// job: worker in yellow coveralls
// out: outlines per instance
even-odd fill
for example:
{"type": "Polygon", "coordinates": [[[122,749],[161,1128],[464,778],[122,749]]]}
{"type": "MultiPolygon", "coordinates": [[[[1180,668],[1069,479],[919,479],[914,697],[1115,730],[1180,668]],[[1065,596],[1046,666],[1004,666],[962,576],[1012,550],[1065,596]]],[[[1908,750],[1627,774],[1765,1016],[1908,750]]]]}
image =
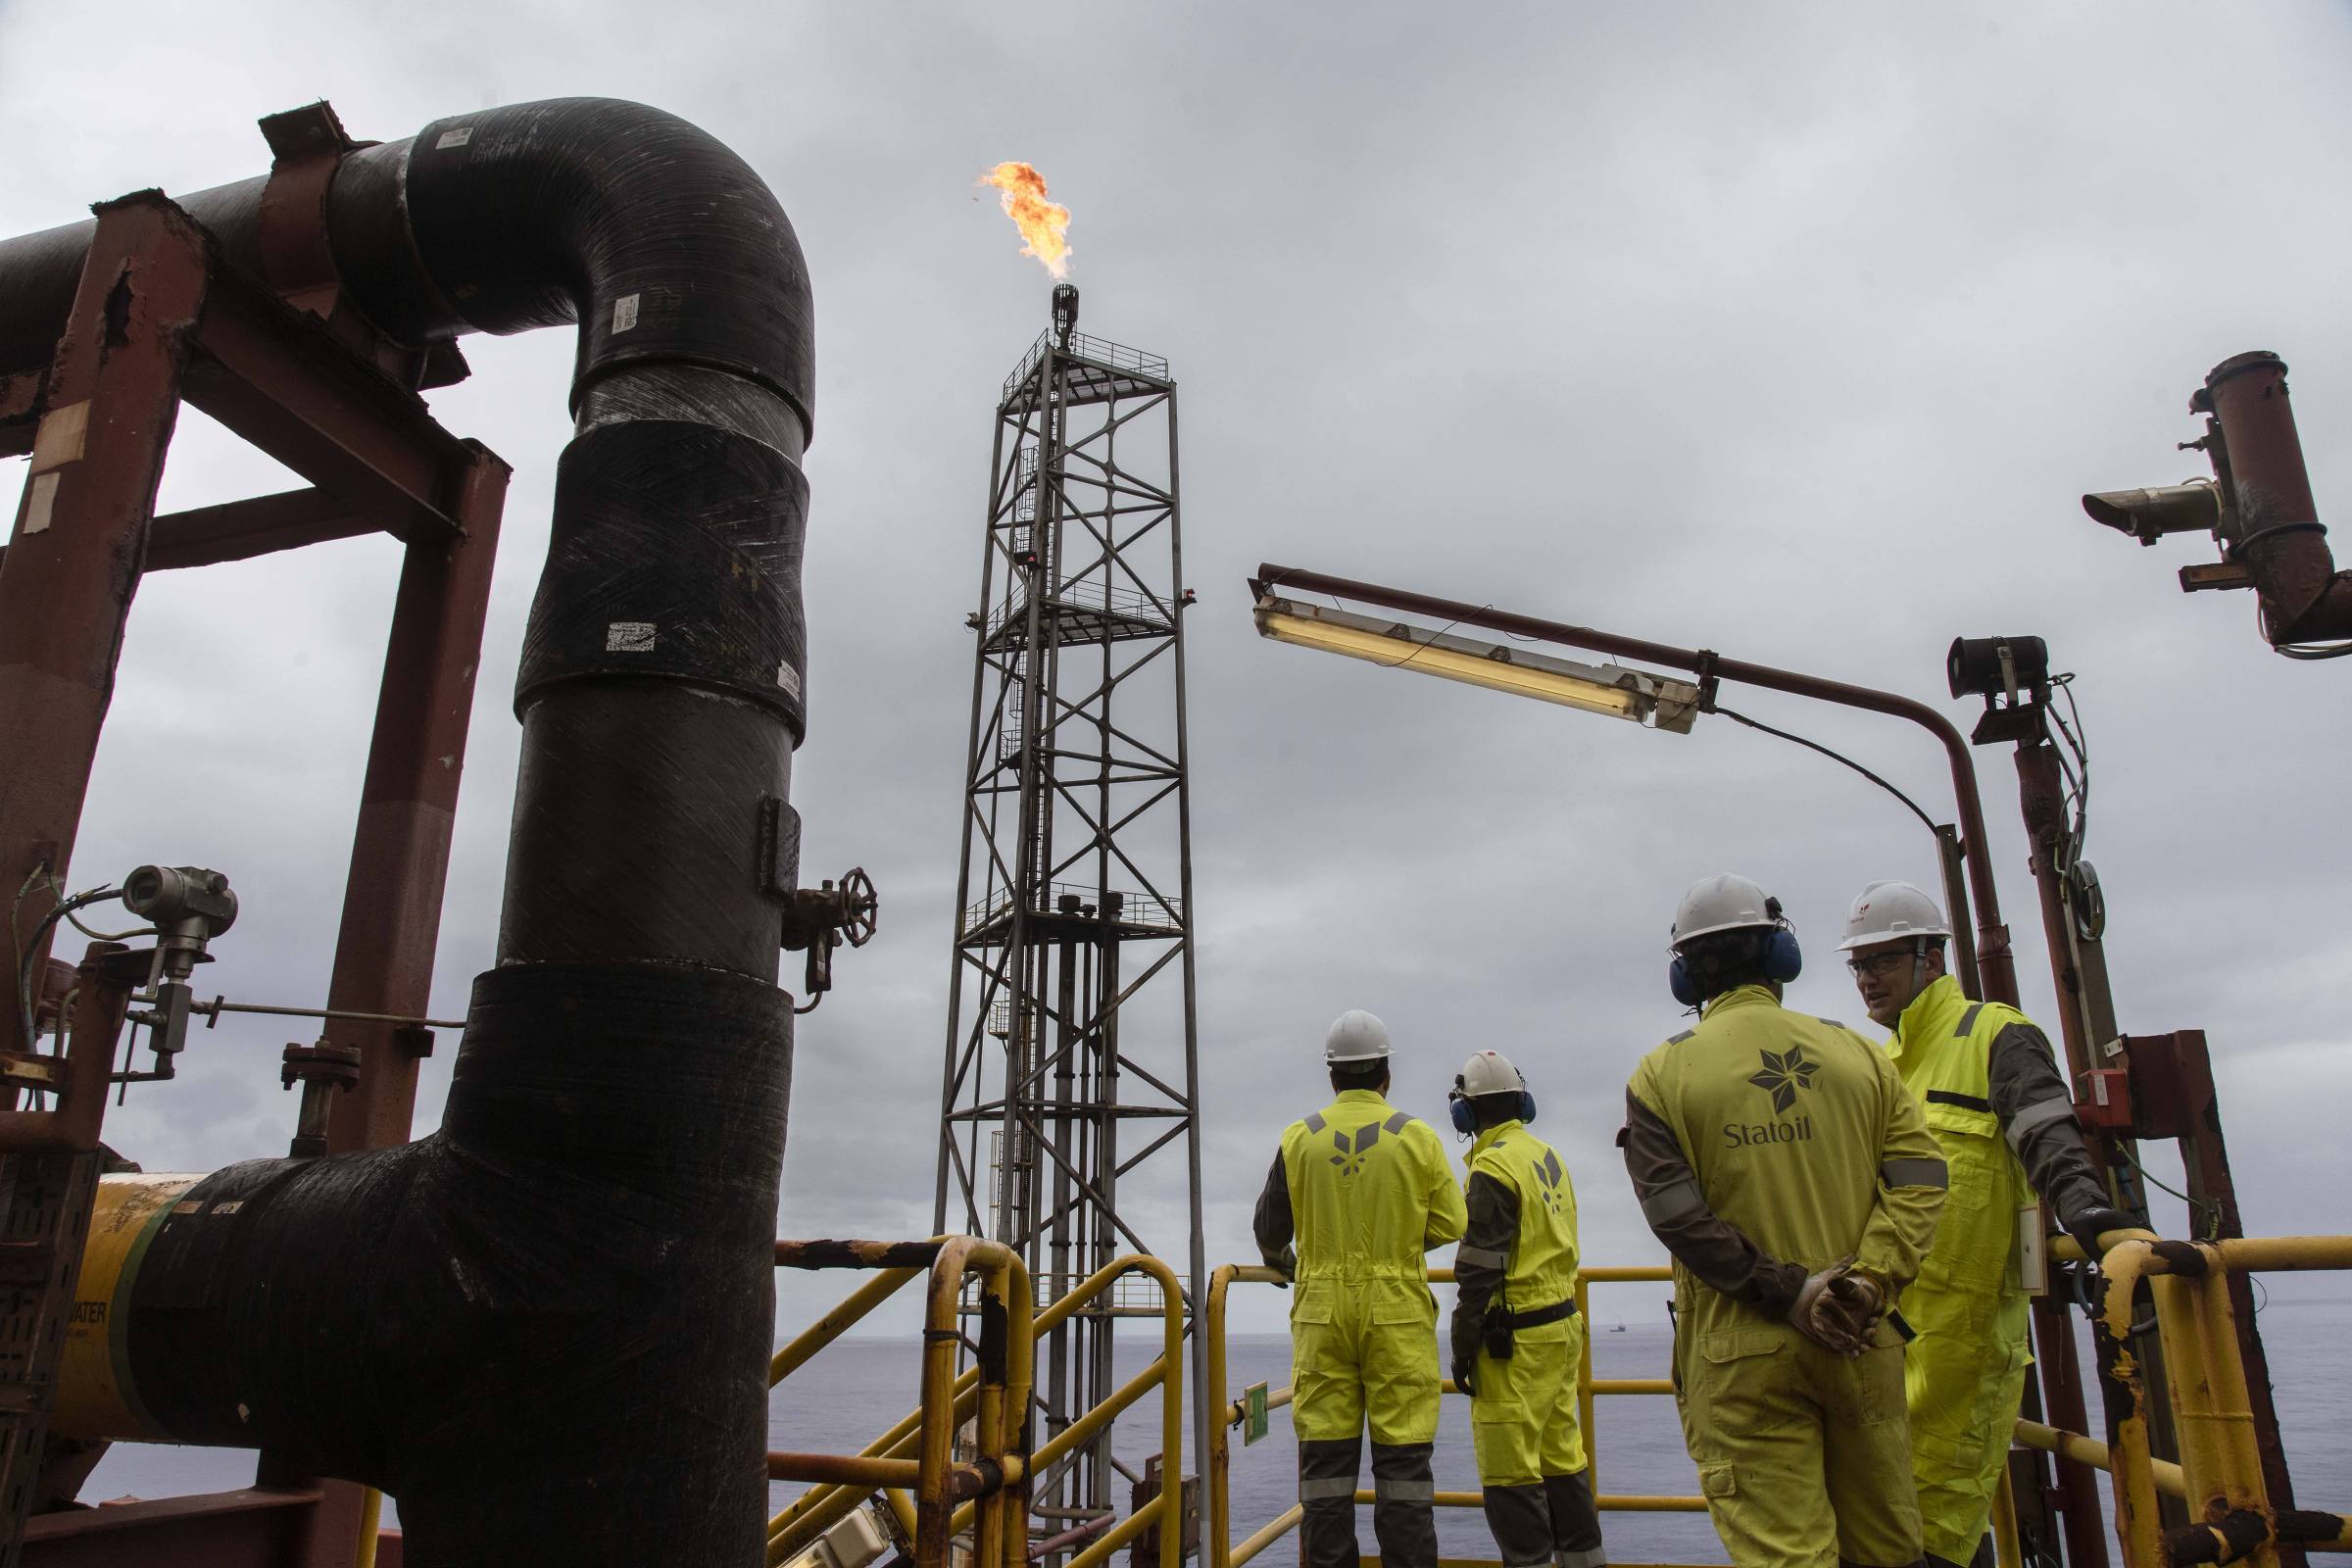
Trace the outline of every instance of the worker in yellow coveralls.
{"type": "Polygon", "coordinates": [[[1255,1209],[1254,1232],[1262,1256],[1296,1283],[1291,1314],[1303,1568],[1357,1568],[1354,1501],[1364,1427],[1371,1431],[1375,1536],[1388,1568],[1436,1568],[1432,1456],[1441,1396],[1434,1302],[1424,1253],[1461,1237],[1464,1203],[1436,1132],[1387,1102],[1391,1048],[1386,1026],[1369,1012],[1351,1010],[1335,1021],[1324,1045],[1334,1102],[1288,1127],[1255,1209]]]}
{"type": "Polygon", "coordinates": [[[1474,1441],[1485,1512],[1504,1568],[1598,1568],[1606,1561],[1579,1416],[1584,1329],[1575,1298],[1580,1252],[1573,1184],[1557,1152],[1528,1132],[1536,1107],[1522,1074],[1497,1052],[1481,1051],[1457,1074],[1448,1108],[1455,1131],[1473,1138],[1464,1189],[1467,1221],[1454,1262],[1457,1293],[1449,1333],[1453,1380],[1471,1397],[1474,1441]]]}
{"type": "Polygon", "coordinates": [[[1670,982],[1677,1000],[1700,1011],[1699,1022],[1647,1054],[1629,1082],[1623,1152],[1645,1221],[1674,1257],[1676,1324],[1673,1370],[1685,1434],[1708,1510],[1733,1561],[1744,1568],[1896,1568],[1920,1561],[1921,1537],[1903,1395],[1903,1347],[1886,1311],[1916,1275],[1934,1238],[1947,1179],[1942,1153],[1886,1054],[1844,1025],[1784,1009],[1779,992],[1802,967],[1797,942],[1775,902],[1748,878],[1710,876],[1685,894],[1672,929],[1670,982]]]}
{"type": "Polygon", "coordinates": [[[1923,1111],[1949,1168],[1950,1195],[1933,1250],[1902,1307],[1917,1336],[1906,1354],[1906,1391],[1926,1560],[1942,1568],[1992,1560],[1988,1520],[2031,1363],[2028,1299],[2018,1258],[2021,1226],[2039,1224],[2038,1191],[2092,1258],[2100,1256],[2099,1235],[2143,1223],[2115,1208],[2088,1154],[2068,1089],[2044,1035],[2015,1007],[1971,1002],[1944,964],[1949,926],[1936,900],[1909,883],[1874,882],[1854,900],[1842,943],[1862,1002],[1874,1021],[1895,1032],[1886,1049],[1923,1111]]]}

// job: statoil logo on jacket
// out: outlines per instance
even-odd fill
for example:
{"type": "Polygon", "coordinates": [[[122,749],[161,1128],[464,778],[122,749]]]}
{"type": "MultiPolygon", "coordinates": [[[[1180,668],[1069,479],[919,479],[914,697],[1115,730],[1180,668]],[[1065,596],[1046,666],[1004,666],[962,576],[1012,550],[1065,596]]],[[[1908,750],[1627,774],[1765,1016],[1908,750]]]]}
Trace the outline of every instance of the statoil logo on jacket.
{"type": "Polygon", "coordinates": [[[1555,1152],[1547,1150],[1544,1160],[1536,1169],[1540,1199],[1548,1212],[1555,1216],[1561,1213],[1564,1207],[1563,1178],[1564,1169],[1555,1152]]]}
{"type": "Polygon", "coordinates": [[[1369,1152],[1377,1142],[1383,1130],[1381,1123],[1375,1122],[1363,1126],[1352,1138],[1344,1131],[1335,1129],[1331,1137],[1339,1152],[1332,1156],[1329,1162],[1340,1167],[1342,1176],[1353,1177],[1361,1172],[1369,1152]]]}
{"type": "MultiPolygon", "coordinates": [[[[1795,1108],[1800,1089],[1809,1091],[1819,1064],[1806,1057],[1800,1045],[1783,1053],[1760,1049],[1761,1068],[1746,1081],[1769,1095],[1777,1118],[1795,1108]]],[[[1811,1141],[1812,1129],[1809,1114],[1791,1119],[1753,1124],[1726,1123],[1723,1129],[1727,1147],[1734,1148],[1811,1141]]]]}

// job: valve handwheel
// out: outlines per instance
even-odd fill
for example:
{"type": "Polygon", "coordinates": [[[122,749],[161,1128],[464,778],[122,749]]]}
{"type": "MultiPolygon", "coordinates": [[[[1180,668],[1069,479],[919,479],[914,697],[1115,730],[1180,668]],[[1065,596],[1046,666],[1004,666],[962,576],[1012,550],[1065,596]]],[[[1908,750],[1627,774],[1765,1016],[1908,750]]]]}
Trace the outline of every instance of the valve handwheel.
{"type": "Polygon", "coordinates": [[[840,929],[843,939],[853,948],[862,947],[875,934],[878,920],[878,893],[869,875],[860,867],[854,867],[843,876],[840,887],[842,898],[842,922],[840,929]]]}

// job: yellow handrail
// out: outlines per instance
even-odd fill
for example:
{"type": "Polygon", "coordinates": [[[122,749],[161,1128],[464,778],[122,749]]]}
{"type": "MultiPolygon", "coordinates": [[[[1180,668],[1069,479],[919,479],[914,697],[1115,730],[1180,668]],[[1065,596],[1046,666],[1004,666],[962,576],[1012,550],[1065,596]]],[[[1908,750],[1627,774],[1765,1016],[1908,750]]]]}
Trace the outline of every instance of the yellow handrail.
{"type": "MultiPolygon", "coordinates": [[[[882,1272],[776,1354],[770,1370],[786,1375],[928,1266],[920,1402],[911,1433],[895,1431],[858,1455],[769,1453],[770,1477],[817,1482],[824,1494],[812,1503],[806,1495],[773,1521],[766,1554],[769,1564],[784,1561],[881,1488],[912,1482],[913,1559],[922,1568],[945,1568],[957,1503],[976,1502],[973,1568],[1004,1568],[1026,1561],[1027,1441],[1034,1346],[1034,1299],[1025,1263],[1006,1247],[969,1237],[951,1237],[924,1243],[776,1243],[778,1266],[873,1268],[882,1272]],[[984,1316],[978,1363],[965,1378],[956,1374],[957,1319],[964,1279],[979,1275],[984,1316]],[[976,1455],[971,1465],[953,1465],[954,1433],[967,1408],[973,1418],[976,1455]],[[910,1442],[916,1450],[911,1461],[902,1452],[910,1442]]],[[[908,1512],[905,1498],[892,1495],[890,1505],[904,1528],[908,1512]]]]}
{"type": "MultiPolygon", "coordinates": [[[[945,1568],[949,1540],[973,1528],[972,1568],[1014,1568],[1026,1559],[1030,1480],[1094,1440],[1155,1388],[1162,1392],[1163,1492],[1075,1553],[1069,1568],[1099,1568],[1147,1531],[1157,1529],[1162,1564],[1181,1562],[1183,1292],[1171,1268],[1157,1257],[1123,1256],[1038,1313],[1021,1261],[1006,1249],[966,1237],[917,1244],[805,1244],[816,1250],[863,1250],[800,1266],[866,1266],[877,1274],[775,1354],[770,1371],[784,1377],[914,1277],[918,1252],[929,1268],[922,1403],[858,1455],[771,1454],[770,1472],[813,1484],[770,1524],[769,1563],[799,1552],[878,1491],[913,1540],[919,1568],[945,1568]],[[1029,1448],[1034,1342],[1131,1273],[1150,1275],[1161,1289],[1161,1356],[1041,1446],[1029,1448]],[[978,1272],[986,1304],[982,1364],[956,1376],[956,1317],[964,1277],[978,1272]],[[965,1466],[951,1463],[954,1430],[972,1418],[977,1458],[965,1466]]],[[[2217,1547],[2233,1560],[2275,1563],[2275,1543],[2293,1541],[2313,1549],[2352,1549],[2352,1519],[2309,1508],[2281,1517],[2267,1499],[2228,1285],[2230,1272],[2352,1268],[2352,1236],[2252,1238],[2196,1244],[2165,1241],[2135,1230],[2104,1236],[2103,1298],[2095,1325],[2106,1343],[2105,1366],[2127,1396],[2110,1444],[2021,1419],[2015,1441],[2110,1475],[2125,1568],[2160,1568],[2183,1554],[2217,1547]],[[2147,1393],[2132,1347],[2135,1292],[2145,1282],[2172,1373],[2170,1394],[2183,1457],[2175,1465],[2148,1452],[2147,1393]],[[2167,1535],[2157,1511],[2158,1496],[2182,1497],[2197,1523],[2167,1535]]],[[[1245,1416],[1227,1389],[1226,1304],[1232,1284],[1277,1282],[1270,1269],[1228,1264],[1213,1271],[1203,1304],[1207,1392],[1219,1416],[1203,1465],[1206,1568],[1243,1568],[1301,1522],[1296,1505],[1235,1544],[1230,1520],[1230,1432],[1245,1416]]],[[[1596,1397],[1671,1395],[1671,1379],[1593,1379],[1589,1332],[1580,1364],[1579,1409],[1597,1477],[1596,1397]]],[[[1703,1512],[1697,1495],[1596,1494],[1600,1509],[1621,1512],[1703,1512]]],[[[1582,1269],[1575,1299],[1585,1313],[1592,1284],[1669,1279],[1662,1265],[1582,1269]]],[[[2003,1500],[1996,1510],[2001,1561],[2016,1561],[2015,1523],[2003,1500]]],[[[1437,1493],[1437,1506],[1479,1507],[1479,1492],[1437,1493]]],[[[1270,1392],[1268,1409],[1294,1404],[1294,1387],[1270,1392]]],[[[2078,1251],[2072,1240],[2053,1240],[2058,1256],[2078,1251]]]]}
{"type": "MultiPolygon", "coordinates": [[[[2125,1401],[2107,1457],[2126,1568],[2153,1568],[2187,1560],[2242,1560],[2273,1564],[2281,1540],[2328,1550],[2352,1542],[2352,1523],[2342,1513],[2301,1507],[2281,1517],[2268,1495],[2228,1278],[2233,1272],[2352,1268],[2352,1236],[2248,1238],[2200,1243],[2153,1240],[2136,1232],[2103,1237],[2103,1298],[2095,1321],[2108,1376],[2123,1387],[2125,1401]],[[2158,1514],[2158,1494],[2172,1491],[2172,1468],[2150,1454],[2147,1385],[2132,1345],[2137,1289],[2147,1284],[2167,1366],[2170,1402],[2181,1453],[2177,1478],[2192,1523],[2167,1533],[2158,1514]]],[[[2055,1433],[2054,1441],[2076,1446],[2084,1463],[2095,1444],[2076,1434],[2055,1433]]]]}
{"type": "MultiPolygon", "coordinates": [[[[1300,1510],[1291,1509],[1236,1546],[1231,1540],[1229,1469],[1232,1428],[1244,1418],[1243,1407],[1230,1398],[1225,1343],[1227,1294],[1234,1283],[1284,1283],[1284,1277],[1265,1267],[1228,1264],[1213,1270],[1206,1298],[1206,1381],[1212,1408],[1222,1414],[1211,1433],[1205,1479],[1208,1492],[1205,1550],[1209,1568],[1239,1568],[1298,1523],[1300,1510]]],[[[1654,1396],[1672,1394],[1671,1379],[1594,1380],[1592,1376],[1592,1336],[1584,1335],[1579,1373],[1580,1419],[1597,1494],[1597,1459],[1592,1402],[1597,1396],[1654,1396]]],[[[1673,1271],[1665,1265],[1593,1266],[1580,1269],[1575,1295],[1580,1315],[1587,1313],[1590,1283],[1644,1283],[1670,1280],[1673,1271]]],[[[1622,1512],[1704,1511],[1704,1499],[1696,1495],[1596,1494],[1597,1507],[1622,1512]]],[[[1440,1493],[1435,1499],[1440,1506],[1479,1506],[1483,1499],[1478,1493],[1440,1493]]],[[[1293,1403],[1294,1387],[1268,1393],[1268,1410],[1293,1403]]],[[[1431,1283],[1451,1282],[1454,1271],[1441,1267],[1428,1270],[1431,1283]]],[[[1460,1392],[1451,1379],[1444,1379],[1441,1387],[1447,1395],[1460,1392]]],[[[1370,1492],[1360,1492],[1358,1501],[1370,1500],[1370,1492]]]]}
{"type": "MultiPolygon", "coordinates": [[[[776,1379],[791,1373],[921,1271],[906,1262],[910,1246],[934,1250],[924,1348],[923,1396],[916,1409],[857,1455],[770,1453],[770,1477],[810,1481],[810,1489],[770,1521],[767,1562],[773,1566],[799,1553],[879,1490],[916,1541],[915,1561],[926,1568],[945,1563],[947,1541],[975,1524],[974,1568],[1006,1568],[1026,1560],[1028,1484],[1033,1477],[1090,1441],[1155,1387],[1162,1390],[1161,1442],[1168,1487],[1181,1495],[1184,1322],[1182,1286],[1165,1261],[1141,1254],[1117,1258],[1034,1317],[1026,1271],[1007,1250],[969,1238],[943,1238],[927,1244],[778,1244],[778,1261],[796,1266],[877,1267],[880,1272],[779,1351],[770,1365],[776,1379]],[[1034,1342],[1131,1273],[1152,1277],[1161,1293],[1163,1348],[1152,1365],[1034,1452],[1027,1451],[1034,1342]],[[1004,1375],[1000,1385],[984,1382],[980,1366],[954,1377],[955,1315],[964,1274],[980,1270],[989,1299],[1004,1310],[1004,1375]],[[951,1466],[953,1432],[969,1415],[975,1422],[980,1460],[971,1466],[951,1466]],[[889,1488],[913,1483],[914,1500],[889,1488]]],[[[1156,1523],[1163,1563],[1181,1562],[1182,1512],[1164,1493],[1077,1553],[1069,1568],[1091,1568],[1156,1523]]]]}

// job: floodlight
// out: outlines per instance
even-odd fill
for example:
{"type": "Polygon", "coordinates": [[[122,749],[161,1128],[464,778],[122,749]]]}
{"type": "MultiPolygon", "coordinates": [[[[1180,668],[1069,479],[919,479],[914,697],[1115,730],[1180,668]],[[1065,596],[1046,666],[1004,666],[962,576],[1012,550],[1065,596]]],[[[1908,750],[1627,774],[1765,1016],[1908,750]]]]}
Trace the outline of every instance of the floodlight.
{"type": "Polygon", "coordinates": [[[1287,600],[1268,594],[1258,598],[1252,615],[1262,637],[1626,719],[1674,733],[1688,733],[1698,711],[1699,690],[1695,685],[1615,665],[1590,665],[1523,650],[1457,637],[1405,623],[1287,600]]]}

